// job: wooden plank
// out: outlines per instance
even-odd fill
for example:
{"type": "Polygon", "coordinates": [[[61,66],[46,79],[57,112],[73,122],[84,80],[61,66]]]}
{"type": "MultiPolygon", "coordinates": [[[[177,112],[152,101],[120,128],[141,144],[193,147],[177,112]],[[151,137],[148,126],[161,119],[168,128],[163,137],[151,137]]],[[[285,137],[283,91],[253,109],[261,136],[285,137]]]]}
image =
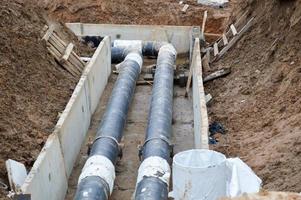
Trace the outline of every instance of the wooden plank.
{"type": "Polygon", "coordinates": [[[61,54],[58,49],[55,48],[57,47],[50,45],[49,48],[55,53],[55,57],[57,61],[61,63],[62,66],[66,68],[65,69],[74,75],[74,74],[76,75],[80,75],[81,73],[81,71],[80,71],[75,68],[74,67],[69,61],[65,62],[66,63],[62,63],[60,62],[61,60],[61,54]]]}
{"type": "Polygon", "coordinates": [[[56,40],[64,46],[67,46],[66,42],[65,42],[55,33],[54,32],[53,36],[56,40]]]}
{"type": "Polygon", "coordinates": [[[185,13],[187,10],[189,6],[188,4],[185,4],[181,11],[185,13]]]}
{"type": "Polygon", "coordinates": [[[58,48],[62,54],[63,54],[66,48],[66,46],[65,46],[58,41],[55,37],[51,37],[49,40],[50,43],[54,46],[58,48]]]}
{"type": "Polygon", "coordinates": [[[218,43],[214,43],[214,49],[213,47],[214,51],[214,56],[217,56],[219,52],[218,45],[218,43]]]}
{"type": "Polygon", "coordinates": [[[73,51],[74,45],[73,43],[69,43],[67,47],[66,48],[64,55],[62,57],[62,61],[67,61],[72,51],[73,51]]]}
{"type": "MultiPolygon", "coordinates": [[[[72,51],[70,57],[70,58],[74,64],[74,65],[78,66],[80,70],[84,70],[83,69],[85,65],[85,64],[74,51],[72,51]],[[74,55],[74,59],[72,58],[74,55]]],[[[52,38],[60,47],[65,49],[66,47],[66,43],[62,40],[61,40],[57,34],[52,35],[55,37],[53,38],[52,38]]]]}
{"type": "MultiPolygon", "coordinates": [[[[242,25],[245,21],[246,23],[246,19],[249,13],[249,11],[246,11],[242,16],[241,15],[237,21],[236,19],[236,23],[235,21],[234,26],[238,28],[238,31],[239,29],[242,25]]],[[[230,28],[229,29],[226,33],[224,33],[228,39],[229,37],[230,39],[231,35],[232,32],[230,28]]],[[[220,38],[216,41],[218,41],[218,45],[221,46],[222,41],[223,42],[220,38]]]]}
{"type": "Polygon", "coordinates": [[[72,52],[69,58],[69,61],[74,64],[74,65],[79,71],[83,71],[84,67],[78,60],[73,54],[72,56],[72,52]]]}
{"type": "Polygon", "coordinates": [[[224,45],[225,47],[228,43],[228,40],[226,35],[224,34],[223,33],[222,37],[224,45]]]}
{"type": "Polygon", "coordinates": [[[235,36],[238,34],[236,29],[234,25],[232,23],[230,26],[231,31],[234,37],[235,36]]]}
{"type": "Polygon", "coordinates": [[[207,15],[208,17],[207,12],[208,12],[207,9],[204,13],[202,25],[202,29],[201,30],[203,35],[205,31],[205,26],[207,19],[207,15]]]}
{"type": "Polygon", "coordinates": [[[214,33],[204,33],[205,36],[214,37],[222,37],[222,34],[214,33]]]}
{"type": "Polygon", "coordinates": [[[192,60],[189,71],[188,79],[186,85],[185,97],[189,97],[188,96],[190,90],[190,86],[192,81],[193,70],[193,66],[195,65],[195,59],[196,55],[194,54],[193,53],[192,60]]]}
{"type": "Polygon", "coordinates": [[[52,34],[53,34],[54,30],[54,26],[50,26],[43,37],[42,40],[48,41],[52,34]]]}
{"type": "Polygon", "coordinates": [[[213,61],[217,61],[219,59],[234,45],[242,36],[246,31],[248,31],[251,26],[252,26],[254,18],[251,18],[248,22],[235,37],[232,38],[232,39],[225,48],[223,48],[215,58],[213,61]]]}
{"type": "MultiPolygon", "coordinates": [[[[72,76],[76,77],[79,75],[71,69],[70,69],[68,65],[66,64],[67,65],[62,65],[62,67],[68,71],[72,76]]],[[[57,51],[52,47],[47,47],[48,51],[54,56],[56,60],[60,60],[59,59],[57,55],[57,51]]]]}
{"type": "Polygon", "coordinates": [[[209,65],[210,61],[210,52],[208,48],[206,52],[206,53],[202,60],[203,64],[204,65],[202,65],[205,72],[207,72],[211,70],[210,67],[210,63],[209,65]]]}
{"type": "Polygon", "coordinates": [[[203,79],[203,83],[205,83],[218,78],[223,77],[231,73],[231,68],[225,68],[227,69],[222,69],[214,72],[210,74],[203,79]]]}
{"type": "MultiPolygon", "coordinates": [[[[79,59],[73,51],[71,51],[70,55],[69,60],[75,68],[76,67],[80,72],[82,71],[84,67],[84,63],[83,62],[78,60],[79,59]]],[[[49,41],[52,45],[56,47],[61,54],[61,58],[62,57],[62,53],[63,55],[66,48],[57,38],[58,37],[51,37],[49,40],[49,41]]],[[[64,62],[63,60],[62,62],[64,62]]]]}

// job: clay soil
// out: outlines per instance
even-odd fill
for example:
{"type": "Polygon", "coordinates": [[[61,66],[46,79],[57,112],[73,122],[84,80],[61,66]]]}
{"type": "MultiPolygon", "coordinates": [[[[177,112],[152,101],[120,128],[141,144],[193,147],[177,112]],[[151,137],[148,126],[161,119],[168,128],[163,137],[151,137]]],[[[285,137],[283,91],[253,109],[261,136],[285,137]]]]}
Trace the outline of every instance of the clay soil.
{"type": "MultiPolygon", "coordinates": [[[[146,0],[142,1],[136,0],[131,1],[125,0],[116,0],[112,1],[108,0],[88,0],[84,1],[78,0],[52,0],[54,1],[44,0],[42,4],[52,18],[58,19],[64,22],[102,23],[109,24],[133,24],[156,25],[174,25],[201,26],[203,18],[203,12],[208,9],[208,18],[211,19],[207,21],[206,32],[215,33],[222,33],[229,19],[232,8],[232,6],[222,9],[214,9],[196,4],[196,0],[183,1],[190,5],[186,13],[180,12],[184,5],[180,5],[178,0],[146,0]]],[[[208,39],[212,40],[215,38],[210,38],[208,39]]]]}
{"type": "MultiPolygon", "coordinates": [[[[81,22],[98,23],[176,25],[201,25],[203,13],[205,9],[209,10],[209,16],[206,32],[221,33],[229,22],[238,14],[250,9],[251,16],[256,16],[255,23],[253,27],[222,60],[212,65],[212,70],[224,67],[232,67],[232,72],[228,77],[210,82],[206,85],[206,92],[213,96],[213,100],[208,107],[210,121],[217,121],[223,123],[227,130],[226,136],[216,145],[211,148],[222,152],[231,157],[238,156],[248,163],[263,180],[264,189],[301,192],[301,97],[301,0],[233,0],[228,8],[222,9],[215,9],[197,6],[194,0],[186,1],[190,6],[185,14],[180,11],[183,5],[179,5],[178,1],[168,0],[146,1],[104,0],[88,0],[84,1],[76,0],[46,0],[37,2],[46,10],[50,18],[64,22],[81,22]]],[[[41,14],[42,10],[31,3],[21,0],[2,0],[0,7],[0,115],[0,179],[7,183],[4,161],[9,158],[22,162],[30,169],[50,133],[51,134],[57,120],[58,114],[62,112],[75,86],[77,79],[72,77],[57,64],[47,50],[45,45],[40,40],[42,28],[47,22],[41,14]]],[[[117,169],[121,175],[117,178],[116,199],[132,193],[133,188],[122,187],[122,183],[127,182],[126,174],[130,163],[120,163],[125,166],[117,169]]],[[[138,141],[133,137],[133,146],[128,150],[134,152],[134,147],[138,141]]],[[[143,131],[142,125],[137,133],[143,131]]],[[[133,164],[138,167],[138,160],[133,164]]],[[[136,171],[130,174],[133,178],[136,171]]]]}
{"type": "Polygon", "coordinates": [[[208,108],[211,121],[218,121],[223,123],[228,131],[225,138],[217,145],[211,147],[230,156],[238,156],[248,163],[263,181],[263,188],[270,190],[300,192],[301,188],[301,97],[301,41],[300,37],[301,31],[301,1],[277,1],[262,0],[258,1],[247,1],[240,4],[242,10],[250,10],[252,16],[256,16],[255,23],[253,27],[231,51],[219,62],[215,63],[212,70],[224,67],[232,67],[232,73],[225,78],[206,84],[206,92],[211,93],[213,97],[213,101],[208,108]]]}
{"type": "MultiPolygon", "coordinates": [[[[8,185],[5,164],[6,159],[13,159],[23,163],[29,171],[37,157],[47,138],[52,132],[58,118],[59,113],[63,111],[66,104],[70,97],[78,79],[72,76],[55,62],[53,56],[48,53],[46,46],[41,40],[42,29],[47,23],[40,11],[32,2],[20,1],[2,0],[0,4],[0,111],[0,181],[8,185]]],[[[70,36],[68,30],[61,34],[64,39],[70,36]]],[[[0,190],[0,200],[4,195],[7,191],[0,190]]]]}

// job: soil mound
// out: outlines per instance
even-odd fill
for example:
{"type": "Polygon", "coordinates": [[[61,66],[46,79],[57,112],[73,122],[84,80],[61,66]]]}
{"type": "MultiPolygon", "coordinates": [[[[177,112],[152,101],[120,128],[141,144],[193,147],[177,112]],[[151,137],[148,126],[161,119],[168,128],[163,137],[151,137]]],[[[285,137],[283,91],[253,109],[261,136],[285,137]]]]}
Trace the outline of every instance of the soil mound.
{"type": "MultiPolygon", "coordinates": [[[[0,180],[7,183],[6,177],[5,160],[10,158],[24,163],[29,170],[35,161],[49,134],[51,134],[58,118],[58,114],[62,112],[76,84],[77,80],[55,62],[53,56],[49,54],[45,44],[41,40],[42,29],[47,24],[36,5],[29,1],[13,0],[2,0],[0,6],[0,111],[0,180]]],[[[0,196],[5,196],[2,189],[0,196]]]]}
{"type": "Polygon", "coordinates": [[[213,101],[209,108],[209,116],[212,116],[211,121],[218,121],[224,123],[228,130],[228,134],[223,141],[213,148],[223,152],[230,156],[238,156],[248,163],[263,180],[265,189],[273,190],[299,192],[301,191],[301,100],[301,12],[301,0],[295,0],[286,1],[282,0],[249,0],[236,5],[241,7],[233,10],[241,11],[250,10],[252,16],[256,17],[256,22],[253,27],[242,39],[222,60],[215,64],[213,68],[232,67],[232,74],[223,79],[216,80],[206,85],[206,91],[212,93],[213,101]]]}

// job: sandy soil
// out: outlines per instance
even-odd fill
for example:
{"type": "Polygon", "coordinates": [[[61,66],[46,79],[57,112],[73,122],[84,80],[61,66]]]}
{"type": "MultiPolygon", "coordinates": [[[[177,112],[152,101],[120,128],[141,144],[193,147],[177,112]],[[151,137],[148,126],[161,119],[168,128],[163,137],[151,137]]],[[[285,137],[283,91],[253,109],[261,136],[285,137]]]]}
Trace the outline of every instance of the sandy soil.
{"type": "Polygon", "coordinates": [[[300,121],[301,113],[300,97],[301,93],[301,41],[300,37],[301,29],[301,1],[264,1],[249,1],[248,9],[252,10],[252,15],[257,17],[256,22],[251,31],[245,35],[241,41],[219,62],[214,65],[213,69],[224,67],[232,67],[232,74],[223,79],[216,80],[206,85],[206,91],[212,94],[213,101],[209,108],[209,115],[212,121],[222,122],[228,130],[227,135],[219,145],[211,147],[230,156],[239,156],[251,166],[263,181],[265,189],[283,191],[301,192],[301,125],[300,121]]]}

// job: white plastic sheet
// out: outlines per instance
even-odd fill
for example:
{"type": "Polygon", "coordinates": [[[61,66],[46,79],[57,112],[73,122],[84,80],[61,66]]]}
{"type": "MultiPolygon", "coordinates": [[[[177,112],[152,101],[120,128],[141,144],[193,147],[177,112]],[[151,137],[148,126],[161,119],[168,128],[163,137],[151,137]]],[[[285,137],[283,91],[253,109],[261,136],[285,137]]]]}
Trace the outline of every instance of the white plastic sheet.
{"type": "Polygon", "coordinates": [[[170,196],[177,200],[215,200],[221,197],[226,197],[224,196],[233,197],[238,196],[243,193],[252,193],[260,191],[261,179],[257,177],[255,173],[242,161],[238,158],[228,159],[222,154],[214,151],[206,150],[190,150],[176,154],[173,161],[173,191],[170,196]]]}
{"type": "Polygon", "coordinates": [[[220,7],[222,7],[226,5],[229,1],[227,0],[198,0],[198,3],[201,4],[209,6],[220,7]]]}

